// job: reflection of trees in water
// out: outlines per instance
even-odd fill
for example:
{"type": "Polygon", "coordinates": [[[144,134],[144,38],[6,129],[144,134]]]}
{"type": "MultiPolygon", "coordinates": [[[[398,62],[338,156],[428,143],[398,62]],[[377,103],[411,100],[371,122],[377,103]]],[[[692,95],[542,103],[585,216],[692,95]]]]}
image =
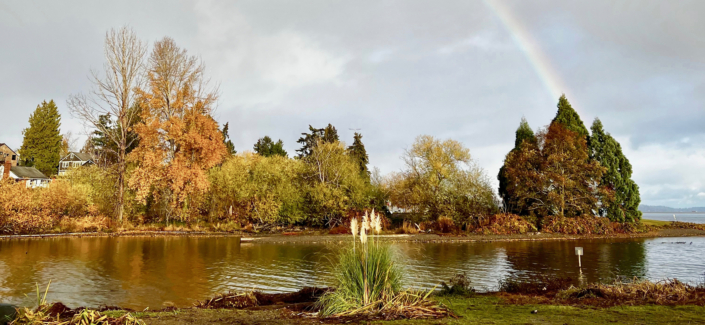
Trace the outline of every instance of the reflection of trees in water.
{"type": "MultiPolygon", "coordinates": [[[[161,307],[163,302],[171,301],[181,306],[189,306],[194,300],[206,298],[217,292],[258,288],[273,291],[297,290],[304,286],[330,284],[331,277],[328,272],[335,258],[333,253],[341,244],[244,244],[240,246],[234,238],[165,237],[133,237],[103,238],[60,238],[0,241],[0,297],[3,301],[32,303],[23,296],[28,293],[32,298],[36,282],[42,286],[53,280],[48,300],[60,300],[73,306],[86,305],[113,304],[136,308],[161,307]]],[[[643,240],[631,241],[560,241],[473,243],[394,243],[402,263],[409,268],[407,285],[417,287],[432,287],[458,273],[466,272],[475,287],[495,289],[498,280],[512,274],[524,275],[544,273],[548,275],[577,277],[578,271],[574,246],[584,246],[583,271],[588,281],[604,280],[616,275],[629,276],[644,276],[646,267],[646,252],[643,240]]]]}
{"type": "Polygon", "coordinates": [[[608,281],[618,276],[631,277],[641,277],[645,275],[646,250],[643,240],[587,240],[575,241],[558,240],[554,241],[531,241],[509,242],[500,243],[506,250],[507,258],[513,270],[510,274],[517,277],[527,277],[539,274],[543,274],[554,277],[570,277],[576,280],[581,277],[578,265],[578,259],[575,253],[575,247],[584,247],[584,253],[582,257],[582,278],[587,281],[608,281]]]}
{"type": "Polygon", "coordinates": [[[329,271],[335,261],[335,257],[332,252],[337,246],[330,247],[322,244],[244,244],[241,248],[239,256],[235,256],[231,263],[217,271],[228,278],[227,283],[220,284],[228,287],[226,289],[237,289],[242,290],[255,288],[265,291],[296,291],[305,286],[319,286],[332,284],[329,271]]]}
{"type": "Polygon", "coordinates": [[[231,249],[239,249],[239,245],[222,245],[211,242],[227,238],[178,238],[172,237],[150,238],[139,237],[131,238],[104,238],[70,238],[0,242],[0,256],[6,265],[0,284],[0,288],[10,288],[6,295],[14,298],[9,300],[18,304],[20,297],[35,290],[35,282],[45,286],[52,279],[49,300],[59,300],[73,307],[85,305],[94,306],[107,303],[127,307],[143,308],[147,306],[160,307],[166,300],[182,305],[190,305],[195,297],[202,298],[211,294],[212,279],[208,276],[210,264],[232,254],[231,249]]]}
{"type": "Polygon", "coordinates": [[[407,276],[408,285],[415,287],[432,287],[443,281],[447,281],[456,274],[466,272],[473,285],[479,289],[493,289],[497,283],[497,277],[504,275],[508,271],[504,249],[499,249],[492,243],[432,243],[426,244],[400,243],[395,245],[398,249],[404,263],[408,269],[407,276]]]}

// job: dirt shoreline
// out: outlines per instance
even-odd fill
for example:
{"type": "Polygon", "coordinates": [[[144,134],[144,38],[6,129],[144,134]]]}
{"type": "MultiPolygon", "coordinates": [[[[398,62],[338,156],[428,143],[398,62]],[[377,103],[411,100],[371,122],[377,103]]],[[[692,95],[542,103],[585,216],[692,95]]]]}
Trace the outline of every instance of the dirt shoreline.
{"type": "MultiPolygon", "coordinates": [[[[344,234],[340,235],[318,234],[311,232],[276,234],[256,234],[237,232],[233,233],[225,232],[183,231],[129,231],[125,232],[107,232],[38,234],[24,235],[6,235],[0,236],[0,240],[11,240],[41,238],[121,237],[240,237],[243,244],[252,243],[335,243],[352,242],[352,236],[344,234]]],[[[535,233],[504,235],[463,234],[459,235],[443,234],[406,234],[398,235],[392,234],[379,236],[385,242],[449,243],[462,242],[490,242],[513,241],[564,240],[599,239],[659,238],[678,237],[705,236],[705,231],[694,229],[661,229],[645,233],[629,234],[595,235],[574,235],[543,233],[539,232],[535,233]]]]}

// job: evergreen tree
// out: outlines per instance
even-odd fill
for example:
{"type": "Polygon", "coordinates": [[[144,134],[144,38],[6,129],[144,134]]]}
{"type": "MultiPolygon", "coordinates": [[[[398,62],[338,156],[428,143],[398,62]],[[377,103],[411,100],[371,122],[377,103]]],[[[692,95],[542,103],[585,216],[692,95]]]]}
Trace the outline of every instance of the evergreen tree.
{"type": "Polygon", "coordinates": [[[577,112],[573,109],[571,105],[564,94],[559,99],[557,106],[558,110],[556,115],[550,124],[557,123],[562,124],[565,128],[582,136],[587,138],[589,134],[587,129],[584,124],[577,112]]]}
{"type": "Polygon", "coordinates": [[[235,149],[234,145],[230,139],[229,134],[229,122],[226,122],[221,132],[223,135],[223,140],[227,150],[229,156],[235,155],[237,152],[235,149]]]}
{"type": "Polygon", "coordinates": [[[361,140],[362,136],[361,134],[356,132],[354,135],[354,140],[352,145],[347,148],[348,155],[350,155],[357,163],[360,169],[362,177],[369,182],[370,178],[370,173],[368,167],[369,159],[364,145],[361,140]]]}
{"type": "Polygon", "coordinates": [[[610,195],[601,197],[601,206],[599,210],[599,214],[606,217],[615,222],[636,222],[641,219],[642,212],[638,209],[640,202],[640,197],[638,185],[631,179],[632,167],[630,163],[623,153],[620,145],[610,134],[605,132],[602,124],[600,120],[596,118],[593,123],[591,128],[592,134],[589,141],[589,146],[590,158],[600,163],[602,167],[606,168],[606,173],[602,176],[600,185],[609,190],[610,195]]]}
{"type": "MultiPolygon", "coordinates": [[[[82,151],[91,154],[99,165],[105,166],[118,163],[120,150],[118,144],[110,138],[109,134],[121,134],[120,125],[115,119],[111,118],[111,114],[103,114],[98,117],[97,127],[89,137],[82,151]]],[[[142,120],[139,118],[133,118],[130,122],[126,138],[125,154],[128,154],[138,146],[139,140],[136,133],[133,128],[142,120]]],[[[142,113],[139,104],[134,104],[130,109],[129,114],[134,114],[138,116],[142,113]]]]}
{"type": "MultiPolygon", "coordinates": [[[[506,156],[505,159],[505,164],[501,167],[497,177],[499,184],[498,192],[504,203],[508,211],[509,212],[517,214],[526,214],[525,211],[519,211],[514,207],[509,207],[509,202],[513,202],[509,196],[506,187],[508,182],[505,174],[506,168],[506,156]]],[[[531,143],[536,143],[536,138],[533,131],[524,117],[522,117],[520,124],[515,133],[515,147],[510,152],[510,153],[519,149],[524,141],[528,141],[531,143]]]]}
{"type": "Polygon", "coordinates": [[[296,142],[302,144],[301,148],[296,150],[298,153],[297,158],[304,158],[310,156],[311,153],[316,144],[319,139],[326,143],[333,143],[339,141],[339,139],[336,128],[329,123],[328,126],[324,128],[318,129],[314,128],[309,124],[309,129],[310,133],[302,133],[302,137],[296,142]]]}
{"type": "Polygon", "coordinates": [[[24,137],[22,146],[20,150],[20,154],[23,158],[26,165],[33,166],[46,175],[51,176],[57,174],[62,142],[62,137],[60,133],[61,117],[53,100],[49,102],[43,101],[36,109],[29,119],[30,126],[23,130],[24,137]]]}
{"type": "Polygon", "coordinates": [[[339,141],[339,137],[336,128],[329,123],[327,127],[324,128],[323,135],[323,141],[329,143],[333,143],[339,141]]]}
{"type": "Polygon", "coordinates": [[[268,135],[264,137],[259,139],[255,144],[253,150],[261,156],[268,157],[276,155],[287,157],[288,153],[283,149],[283,143],[281,139],[274,143],[268,135]]]}

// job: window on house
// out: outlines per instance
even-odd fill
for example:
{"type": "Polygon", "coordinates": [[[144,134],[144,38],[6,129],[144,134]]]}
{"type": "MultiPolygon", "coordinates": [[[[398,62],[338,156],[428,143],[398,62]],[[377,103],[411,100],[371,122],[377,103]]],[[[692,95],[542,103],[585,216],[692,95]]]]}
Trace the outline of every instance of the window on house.
{"type": "Polygon", "coordinates": [[[14,160],[12,161],[16,160],[16,155],[12,155],[11,160],[14,160]]]}

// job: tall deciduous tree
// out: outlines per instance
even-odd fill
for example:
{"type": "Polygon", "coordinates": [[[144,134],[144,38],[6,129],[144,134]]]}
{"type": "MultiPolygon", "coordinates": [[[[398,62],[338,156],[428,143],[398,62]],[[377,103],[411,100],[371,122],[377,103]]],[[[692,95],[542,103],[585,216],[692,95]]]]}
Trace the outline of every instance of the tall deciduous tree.
{"type": "Polygon", "coordinates": [[[264,157],[269,157],[277,155],[280,156],[287,157],[288,153],[283,149],[283,143],[281,139],[274,143],[269,136],[265,136],[262,138],[258,139],[253,148],[255,152],[264,157]]]}
{"type": "MultiPolygon", "coordinates": [[[[507,179],[505,174],[506,166],[506,156],[505,158],[505,163],[500,169],[497,178],[499,182],[499,187],[498,192],[503,201],[504,207],[510,212],[517,214],[525,214],[527,211],[522,211],[509,203],[514,201],[509,195],[506,189],[507,183],[507,179]]],[[[522,117],[520,124],[515,133],[515,147],[509,152],[519,150],[524,140],[533,143],[537,142],[533,131],[524,117],[522,117]]]]}
{"type": "Polygon", "coordinates": [[[456,141],[450,139],[442,141],[427,135],[418,137],[410,149],[406,150],[403,156],[406,168],[402,173],[391,177],[392,187],[391,201],[395,206],[408,209],[421,216],[434,220],[442,216],[451,217],[460,222],[464,222],[466,218],[495,212],[497,207],[494,194],[488,179],[483,170],[476,165],[471,158],[469,150],[456,141]]]}
{"type": "Polygon", "coordinates": [[[227,152],[222,133],[214,119],[210,115],[217,96],[215,91],[208,88],[203,76],[204,67],[198,58],[188,55],[186,50],[179,48],[171,38],[165,38],[155,43],[149,61],[147,87],[137,90],[142,111],[142,122],[135,127],[141,143],[130,155],[130,159],[138,164],[129,181],[130,186],[137,190],[137,199],[145,203],[150,195],[166,206],[165,218],[167,222],[172,214],[179,216],[183,221],[196,205],[194,201],[209,188],[206,170],[222,162],[227,152]]]}
{"type": "Polygon", "coordinates": [[[139,118],[139,109],[134,109],[135,99],[134,88],[140,86],[143,79],[144,58],[147,50],[146,44],[137,38],[133,30],[125,27],[118,30],[113,29],[106,33],[104,49],[106,61],[102,78],[95,70],[91,72],[91,80],[94,88],[88,96],[81,94],[71,96],[67,102],[73,115],[83,120],[85,124],[97,131],[104,140],[104,147],[111,147],[115,149],[117,172],[116,183],[117,191],[116,214],[119,223],[123,220],[128,148],[132,147],[137,138],[131,133],[136,122],[139,118]]]}
{"type": "Polygon", "coordinates": [[[348,155],[344,145],[338,141],[329,142],[319,139],[311,151],[310,155],[302,159],[307,167],[303,177],[309,186],[306,195],[306,205],[309,216],[318,217],[312,221],[316,223],[324,223],[331,227],[335,226],[341,223],[345,212],[351,209],[359,209],[366,208],[369,203],[366,196],[367,184],[360,176],[356,161],[348,155]]]}
{"type": "Polygon", "coordinates": [[[632,171],[632,167],[629,161],[624,155],[622,151],[621,146],[610,134],[605,132],[602,124],[600,120],[596,118],[593,123],[591,129],[592,133],[589,144],[590,157],[601,164],[606,170],[600,181],[600,185],[612,191],[614,196],[601,198],[600,215],[608,217],[611,220],[617,222],[636,222],[641,219],[642,214],[639,210],[640,198],[638,185],[631,179],[632,171]]]}
{"type": "Polygon", "coordinates": [[[559,123],[552,123],[547,130],[543,130],[537,134],[537,143],[523,142],[519,150],[510,152],[506,160],[507,192],[519,209],[526,209],[540,216],[554,215],[559,216],[572,217],[596,214],[598,207],[598,201],[597,196],[603,194],[605,189],[598,186],[597,180],[601,178],[605,169],[597,162],[589,159],[588,150],[585,138],[579,134],[569,130],[559,123]]]}
{"type": "Polygon", "coordinates": [[[354,135],[354,140],[351,146],[347,147],[348,155],[350,156],[356,161],[359,167],[362,177],[369,182],[370,178],[370,173],[368,169],[369,158],[366,151],[365,147],[361,140],[362,136],[361,134],[356,132],[354,135]]]}
{"type": "Polygon", "coordinates": [[[62,146],[62,137],[60,133],[61,117],[53,100],[49,102],[43,101],[30,116],[29,121],[30,126],[23,130],[23,142],[19,152],[25,165],[34,167],[43,173],[49,176],[57,174],[62,146]]]}
{"type": "Polygon", "coordinates": [[[576,111],[572,107],[564,94],[559,99],[557,106],[558,110],[554,119],[553,119],[551,124],[558,123],[562,124],[564,128],[576,133],[583,137],[588,137],[588,131],[580,117],[576,111]]]}

